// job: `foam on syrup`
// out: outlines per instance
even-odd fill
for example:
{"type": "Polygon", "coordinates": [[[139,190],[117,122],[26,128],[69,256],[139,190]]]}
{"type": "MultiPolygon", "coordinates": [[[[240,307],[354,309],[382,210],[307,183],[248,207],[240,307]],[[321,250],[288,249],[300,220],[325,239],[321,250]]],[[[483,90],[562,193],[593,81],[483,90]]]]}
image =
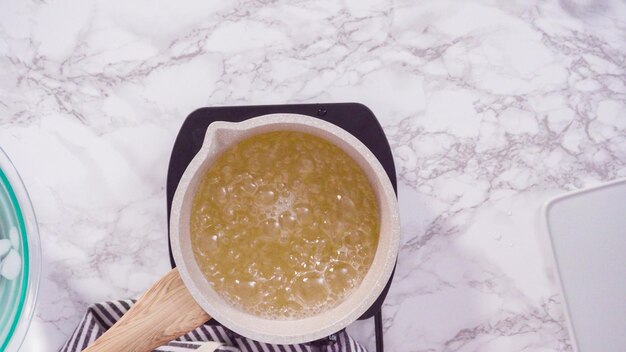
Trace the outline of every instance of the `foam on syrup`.
{"type": "Polygon", "coordinates": [[[275,319],[298,318],[314,315],[337,305],[361,282],[372,262],[378,241],[379,229],[379,211],[374,192],[367,178],[356,162],[338,147],[322,139],[305,133],[289,131],[277,131],[254,136],[243,141],[221,154],[204,176],[193,201],[190,221],[192,245],[196,261],[206,278],[226,301],[243,310],[258,316],[275,319]]]}

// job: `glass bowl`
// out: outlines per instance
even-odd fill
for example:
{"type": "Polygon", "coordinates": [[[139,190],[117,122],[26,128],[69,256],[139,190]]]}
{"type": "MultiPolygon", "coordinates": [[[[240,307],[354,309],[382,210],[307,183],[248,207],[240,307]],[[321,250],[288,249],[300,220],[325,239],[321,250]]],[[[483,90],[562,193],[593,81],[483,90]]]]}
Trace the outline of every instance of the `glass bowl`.
{"type": "Polygon", "coordinates": [[[23,341],[31,321],[36,301],[41,269],[41,253],[37,223],[29,196],[19,175],[8,157],[0,147],[0,239],[9,238],[9,232],[11,228],[17,229],[19,244],[16,249],[21,261],[21,271],[15,279],[8,280],[0,275],[0,351],[17,351],[21,345],[23,341]]]}

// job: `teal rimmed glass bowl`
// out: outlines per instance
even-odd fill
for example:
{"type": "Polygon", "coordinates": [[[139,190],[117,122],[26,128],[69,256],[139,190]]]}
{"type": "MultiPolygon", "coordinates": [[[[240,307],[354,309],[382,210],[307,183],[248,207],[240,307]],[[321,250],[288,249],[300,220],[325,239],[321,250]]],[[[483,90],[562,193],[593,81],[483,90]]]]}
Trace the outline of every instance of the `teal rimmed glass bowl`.
{"type": "Polygon", "coordinates": [[[18,232],[19,245],[17,250],[21,260],[21,269],[19,275],[13,280],[8,280],[0,275],[0,351],[17,351],[22,343],[30,324],[36,302],[41,265],[41,254],[37,224],[32,205],[23,183],[12,163],[0,147],[0,238],[8,238],[10,229],[14,227],[18,232]]]}

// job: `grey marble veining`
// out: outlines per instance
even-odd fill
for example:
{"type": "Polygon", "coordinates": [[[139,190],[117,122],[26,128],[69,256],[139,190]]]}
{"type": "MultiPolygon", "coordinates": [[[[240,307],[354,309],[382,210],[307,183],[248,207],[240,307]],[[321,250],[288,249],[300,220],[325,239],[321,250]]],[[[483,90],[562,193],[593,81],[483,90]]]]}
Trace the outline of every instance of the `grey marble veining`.
{"type": "MultiPolygon", "coordinates": [[[[551,195],[626,176],[626,3],[604,0],[510,2],[498,1],[241,1],[237,2],[93,1],[3,2],[0,6],[0,144],[14,161],[29,190],[40,223],[44,264],[39,305],[23,351],[50,351],[62,344],[90,302],[136,296],[168,269],[164,185],[169,154],[179,126],[187,114],[200,106],[357,101],[368,105],[379,118],[392,145],[398,177],[402,227],[402,246],[394,283],[384,307],[386,351],[569,351],[572,346],[564,324],[562,297],[558,295],[538,226],[539,208],[551,195]]],[[[361,341],[373,347],[373,323],[367,321],[354,323],[349,330],[361,341]]]]}

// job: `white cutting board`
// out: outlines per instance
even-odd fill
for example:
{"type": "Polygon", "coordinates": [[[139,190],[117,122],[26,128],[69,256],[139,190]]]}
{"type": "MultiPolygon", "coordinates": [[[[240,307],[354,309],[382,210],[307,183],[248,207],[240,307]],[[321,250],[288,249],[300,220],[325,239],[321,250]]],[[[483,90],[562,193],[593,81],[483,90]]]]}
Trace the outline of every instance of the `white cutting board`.
{"type": "Polygon", "coordinates": [[[575,335],[578,351],[585,352],[626,352],[626,178],[597,187],[567,194],[554,199],[546,204],[543,214],[551,241],[554,256],[567,306],[570,331],[575,335]]]}

